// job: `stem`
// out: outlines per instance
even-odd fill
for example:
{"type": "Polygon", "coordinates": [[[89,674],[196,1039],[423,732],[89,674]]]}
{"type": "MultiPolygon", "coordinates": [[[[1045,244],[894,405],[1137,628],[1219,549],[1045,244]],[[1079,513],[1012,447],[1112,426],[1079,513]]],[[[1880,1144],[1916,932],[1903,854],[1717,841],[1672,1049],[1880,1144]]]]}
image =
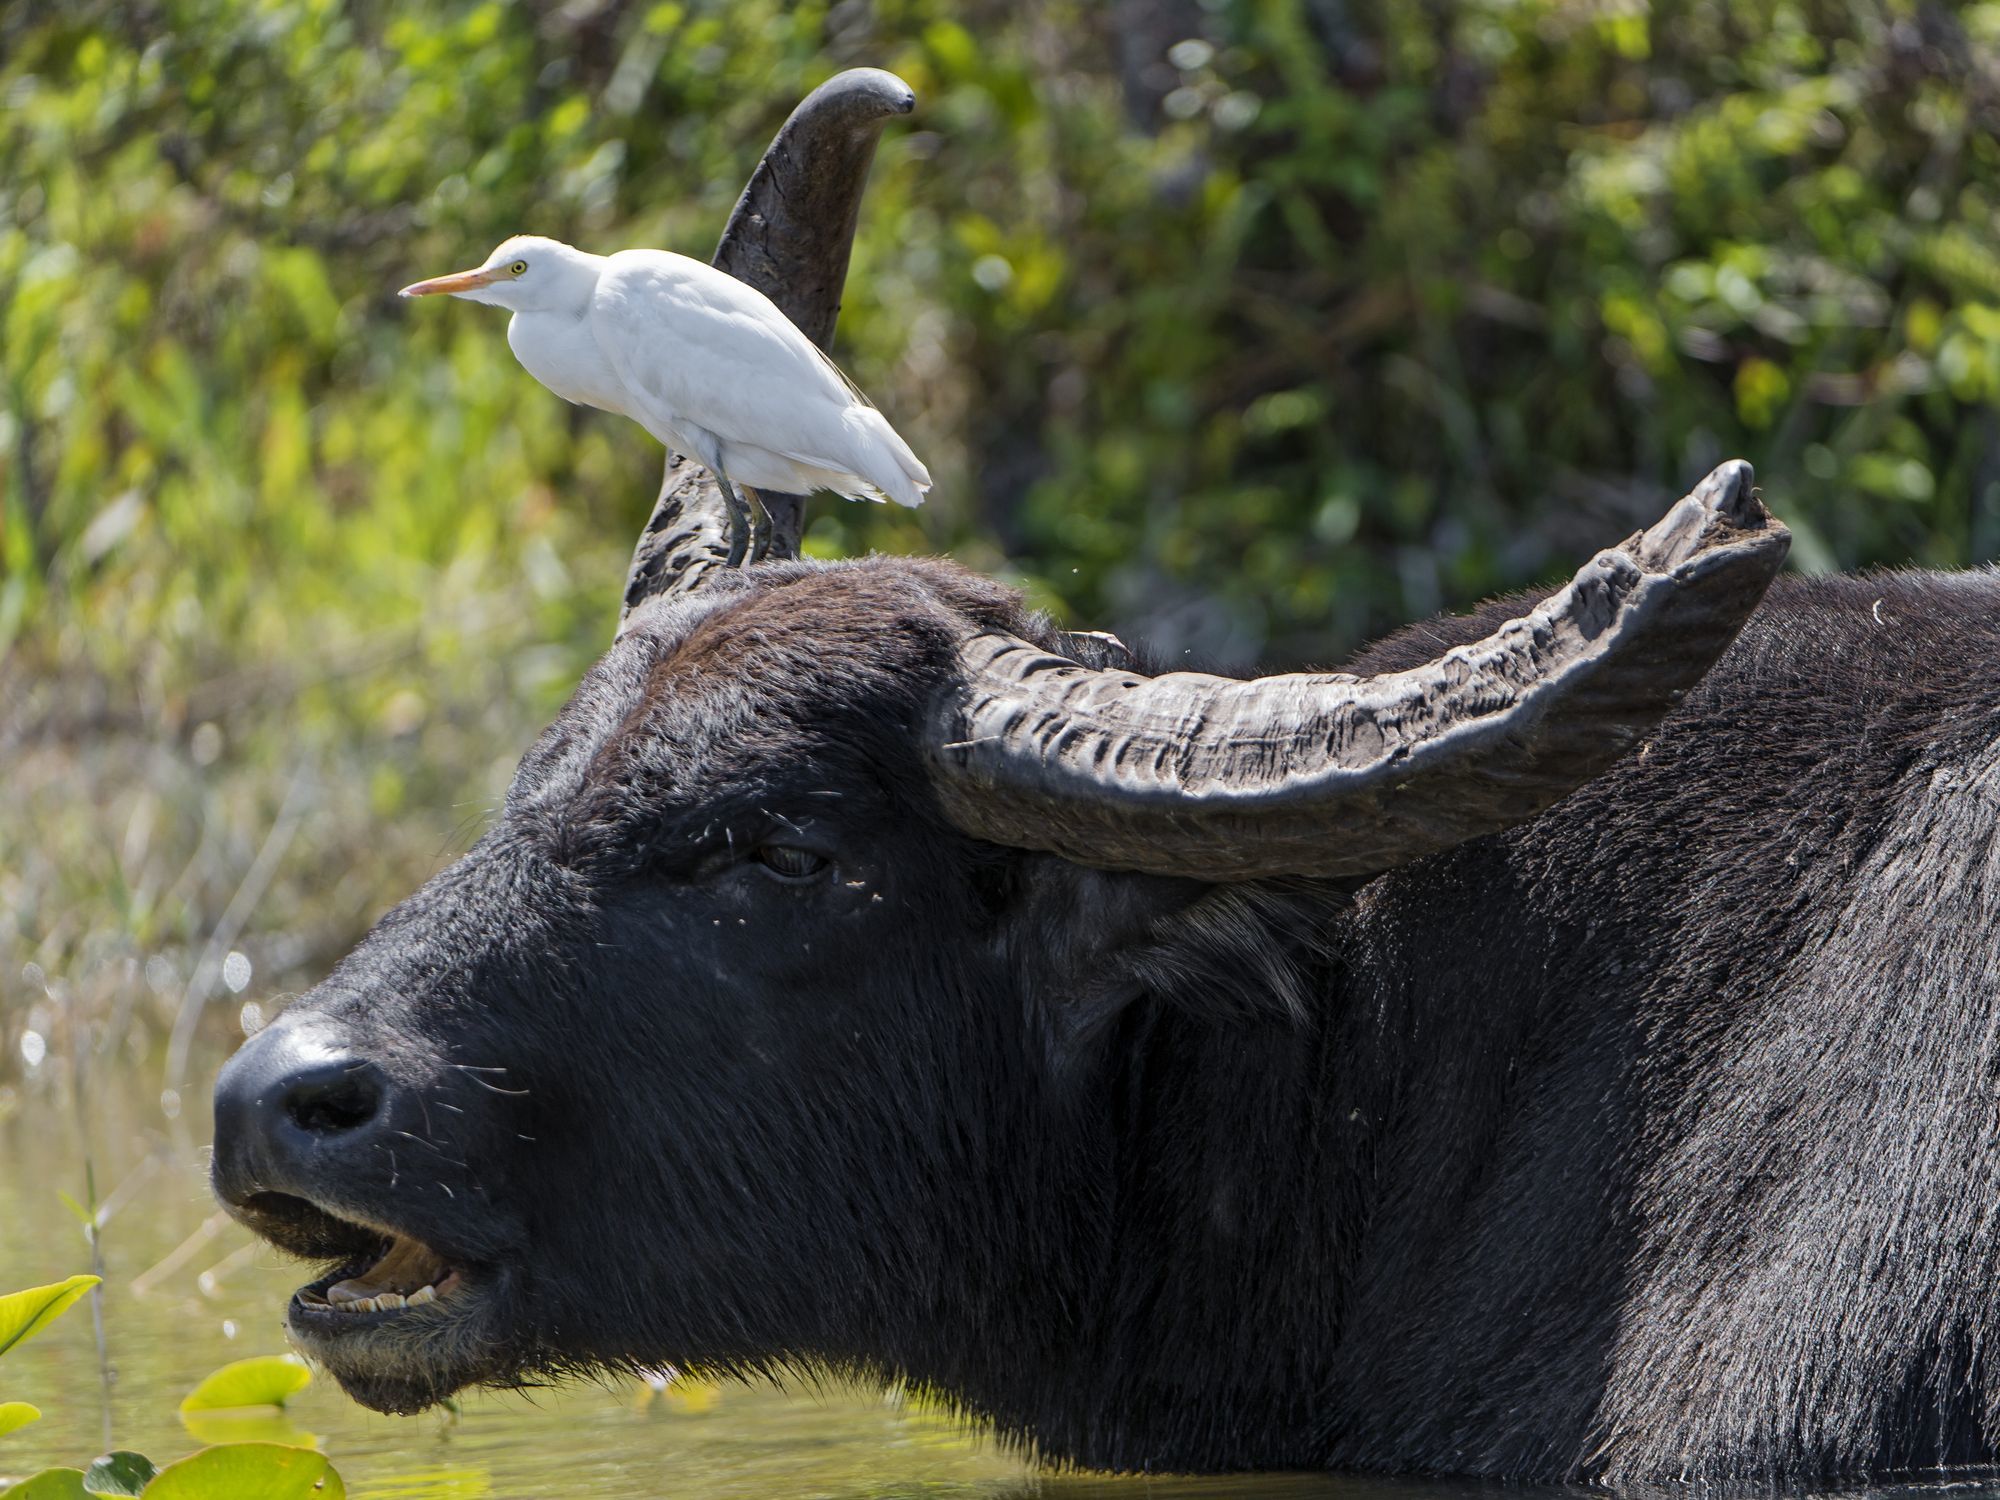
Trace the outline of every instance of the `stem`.
{"type": "Polygon", "coordinates": [[[86,1074],[86,1037],[78,1033],[84,1028],[72,1013],[70,1038],[74,1087],[73,1099],[85,1170],[85,1231],[91,1254],[91,1272],[100,1279],[89,1295],[100,1379],[103,1451],[110,1452],[113,1444],[112,1381],[103,1300],[105,1268],[101,1244],[98,1201],[87,1107],[86,1074]]]}

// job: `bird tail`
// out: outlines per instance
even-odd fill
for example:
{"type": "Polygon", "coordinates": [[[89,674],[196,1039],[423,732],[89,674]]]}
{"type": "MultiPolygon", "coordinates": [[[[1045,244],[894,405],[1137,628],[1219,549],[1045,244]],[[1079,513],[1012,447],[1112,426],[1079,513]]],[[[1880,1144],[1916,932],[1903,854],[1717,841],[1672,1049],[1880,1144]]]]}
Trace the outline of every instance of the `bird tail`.
{"type": "Polygon", "coordinates": [[[844,417],[855,440],[856,461],[855,475],[883,497],[909,508],[920,505],[933,484],[926,466],[877,409],[870,406],[852,406],[844,417]]]}

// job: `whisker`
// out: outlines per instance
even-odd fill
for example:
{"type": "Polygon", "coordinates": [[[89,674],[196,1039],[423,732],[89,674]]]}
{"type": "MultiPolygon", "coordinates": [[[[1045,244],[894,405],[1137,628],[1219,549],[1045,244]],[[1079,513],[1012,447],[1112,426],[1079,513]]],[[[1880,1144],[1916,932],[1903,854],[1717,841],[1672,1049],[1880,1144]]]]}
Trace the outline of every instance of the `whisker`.
{"type": "Polygon", "coordinates": [[[520,1089],[512,1089],[493,1084],[482,1079],[473,1079],[482,1087],[497,1094],[519,1097],[526,1097],[530,1091],[524,1088],[520,1089]]]}
{"type": "Polygon", "coordinates": [[[478,1068],[471,1065],[453,1064],[452,1066],[463,1071],[476,1083],[490,1091],[498,1094],[516,1096],[527,1096],[530,1091],[526,1088],[516,1089],[507,1088],[493,1083],[479,1076],[482,1072],[507,1072],[505,1068],[478,1068]]]}
{"type": "Polygon", "coordinates": [[[414,1141],[432,1151],[445,1161],[455,1166],[469,1170],[469,1166],[466,1162],[450,1156],[443,1147],[432,1141],[406,1131],[397,1130],[392,1133],[414,1141]]]}

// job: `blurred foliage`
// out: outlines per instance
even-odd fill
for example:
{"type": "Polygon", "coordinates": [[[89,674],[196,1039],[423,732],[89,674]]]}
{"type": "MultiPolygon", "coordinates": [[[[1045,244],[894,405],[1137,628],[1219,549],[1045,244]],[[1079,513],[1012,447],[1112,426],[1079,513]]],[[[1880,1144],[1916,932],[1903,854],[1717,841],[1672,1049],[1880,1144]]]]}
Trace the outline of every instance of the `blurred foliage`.
{"type": "Polygon", "coordinates": [[[649,505],[660,454],[634,425],[564,407],[515,366],[491,309],[396,303],[400,283],[474,262],[509,232],[707,253],[747,172],[792,103],[842,65],[883,64],[917,87],[921,113],[886,132],[854,260],[839,355],[939,474],[938,502],[916,514],[824,503],[807,539],[814,552],[943,550],[1015,577],[1057,611],[1227,664],[1325,659],[1394,622],[1557,573],[1647,520],[1720,457],[1752,458],[1807,567],[1982,561],[2000,550],[1999,6],[1823,0],[839,0],[583,0],[505,5],[416,0],[13,0],[0,10],[0,762],[0,1016],[9,1063],[87,990],[145,1046],[183,1018],[324,959],[475,828],[526,739],[608,637],[625,556],[649,505]]]}

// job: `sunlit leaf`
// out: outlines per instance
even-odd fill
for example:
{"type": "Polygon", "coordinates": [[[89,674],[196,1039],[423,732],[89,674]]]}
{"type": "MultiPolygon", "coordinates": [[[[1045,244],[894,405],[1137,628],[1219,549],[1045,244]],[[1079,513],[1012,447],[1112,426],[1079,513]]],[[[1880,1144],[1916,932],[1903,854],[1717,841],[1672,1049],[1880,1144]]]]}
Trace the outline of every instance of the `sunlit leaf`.
{"type": "Polygon", "coordinates": [[[311,1383],[311,1373],[299,1357],[288,1354],[253,1357],[224,1365],[205,1378],[180,1404],[182,1413],[280,1406],[311,1383]]]}
{"type": "Polygon", "coordinates": [[[38,1408],[26,1402],[0,1402],[0,1437],[40,1420],[42,1414],[38,1408]]]}
{"type": "Polygon", "coordinates": [[[120,1450],[99,1456],[84,1473],[83,1486],[91,1495],[103,1497],[139,1497],[159,1471],[150,1459],[136,1452],[120,1450]]]}
{"type": "Polygon", "coordinates": [[[100,1278],[90,1275],[78,1275],[60,1283],[37,1287],[0,1297],[0,1355],[4,1355],[19,1344],[38,1333],[91,1289],[99,1284],[100,1278]]]}
{"type": "Polygon", "coordinates": [[[89,1493],[84,1487],[82,1471],[72,1468],[56,1468],[42,1471],[4,1492],[6,1500],[91,1500],[89,1493]]]}
{"type": "Polygon", "coordinates": [[[345,1500],[345,1486],[326,1457],[310,1449],[263,1443],[213,1446],[168,1466],[144,1489],[146,1500],[314,1500],[345,1500]]]}

